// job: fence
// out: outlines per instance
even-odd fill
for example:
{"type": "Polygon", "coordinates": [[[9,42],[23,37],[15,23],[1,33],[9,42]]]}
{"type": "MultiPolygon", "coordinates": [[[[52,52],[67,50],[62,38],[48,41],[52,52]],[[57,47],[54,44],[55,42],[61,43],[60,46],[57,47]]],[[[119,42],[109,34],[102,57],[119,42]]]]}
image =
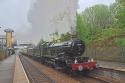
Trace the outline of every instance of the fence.
{"type": "Polygon", "coordinates": [[[114,46],[106,46],[104,47],[90,47],[86,48],[86,50],[83,56],[86,56],[91,57],[97,60],[113,61],[124,62],[125,62],[125,47],[121,46],[117,47],[119,46],[115,47],[117,46],[112,47],[114,46]]]}

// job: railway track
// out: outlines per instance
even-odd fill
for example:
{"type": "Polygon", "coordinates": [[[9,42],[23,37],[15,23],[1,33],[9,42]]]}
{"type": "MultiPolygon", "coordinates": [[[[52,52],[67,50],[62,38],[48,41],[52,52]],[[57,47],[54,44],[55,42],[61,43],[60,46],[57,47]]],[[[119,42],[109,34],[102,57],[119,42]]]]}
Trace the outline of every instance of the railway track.
{"type": "Polygon", "coordinates": [[[86,75],[85,76],[81,75],[80,76],[72,77],[75,79],[79,81],[79,83],[111,83],[107,81],[106,80],[102,80],[102,79],[90,76],[86,75]]]}
{"type": "MultiPolygon", "coordinates": [[[[57,72],[61,74],[65,74],[74,79],[78,81],[80,82],[78,83],[124,83],[122,82],[117,81],[119,80],[114,80],[113,77],[112,78],[108,78],[108,79],[101,75],[101,74],[106,73],[110,74],[110,73],[111,72],[107,72],[107,71],[111,71],[112,72],[113,70],[112,69],[100,68],[94,71],[96,72],[92,73],[91,73],[85,76],[86,75],[82,75],[75,77],[77,76],[73,77],[72,76],[72,75],[67,74],[63,72],[57,71],[57,72]]],[[[23,56],[20,56],[21,61],[28,76],[31,83],[56,83],[55,81],[45,75],[41,70],[42,69],[40,69],[33,64],[23,56]]],[[[111,73],[112,75],[114,75],[112,74],[115,72],[111,73]]]]}
{"type": "Polygon", "coordinates": [[[36,65],[31,64],[31,62],[30,62],[22,56],[20,56],[20,59],[25,70],[30,82],[33,83],[55,83],[55,81],[50,78],[43,73],[40,69],[35,66],[36,65]]]}
{"type": "Polygon", "coordinates": [[[90,75],[87,76],[94,78],[101,79],[99,80],[107,81],[107,83],[124,83],[125,79],[124,80],[125,76],[125,72],[124,71],[120,71],[115,69],[106,68],[100,67],[99,68],[88,74],[90,75]]]}

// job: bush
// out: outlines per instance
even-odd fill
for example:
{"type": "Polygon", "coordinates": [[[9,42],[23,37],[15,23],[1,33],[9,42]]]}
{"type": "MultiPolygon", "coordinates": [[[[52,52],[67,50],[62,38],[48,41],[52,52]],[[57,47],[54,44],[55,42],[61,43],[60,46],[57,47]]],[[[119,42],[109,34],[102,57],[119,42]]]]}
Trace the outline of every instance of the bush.
{"type": "Polygon", "coordinates": [[[121,38],[123,39],[119,38],[118,38],[115,40],[115,44],[119,45],[120,46],[125,46],[125,39],[121,38]]]}
{"type": "Polygon", "coordinates": [[[4,49],[3,51],[0,47],[0,60],[4,60],[2,59],[6,58],[6,53],[4,49]]]}

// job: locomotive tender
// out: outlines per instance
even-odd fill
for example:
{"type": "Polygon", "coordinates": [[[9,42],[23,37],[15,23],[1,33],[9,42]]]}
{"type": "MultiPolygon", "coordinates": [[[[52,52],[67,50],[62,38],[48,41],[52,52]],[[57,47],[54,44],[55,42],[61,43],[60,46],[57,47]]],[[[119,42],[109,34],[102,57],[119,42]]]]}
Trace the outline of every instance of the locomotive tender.
{"type": "MultiPolygon", "coordinates": [[[[74,72],[79,71],[92,70],[96,68],[96,62],[92,59],[87,58],[89,57],[81,57],[85,50],[85,44],[82,40],[76,39],[72,40],[66,42],[60,43],[55,43],[57,44],[50,42],[46,42],[39,46],[39,52],[41,56],[35,56],[36,59],[38,60],[38,59],[44,64],[54,67],[54,68],[66,71],[70,71],[74,72]]],[[[36,52],[38,53],[38,49],[36,52]]]]}

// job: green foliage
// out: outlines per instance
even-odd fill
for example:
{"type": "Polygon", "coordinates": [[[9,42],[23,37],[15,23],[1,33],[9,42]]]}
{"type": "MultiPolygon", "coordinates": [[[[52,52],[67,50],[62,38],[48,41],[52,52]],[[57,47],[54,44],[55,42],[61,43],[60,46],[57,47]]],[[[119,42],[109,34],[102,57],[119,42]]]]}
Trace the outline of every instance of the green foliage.
{"type": "Polygon", "coordinates": [[[115,1],[121,4],[121,5],[125,6],[125,1],[123,0],[117,0],[115,1]]]}
{"type": "Polygon", "coordinates": [[[118,10],[114,10],[117,12],[115,16],[115,17],[117,20],[117,24],[119,28],[125,28],[125,1],[123,0],[116,0],[116,4],[115,2],[116,6],[115,8],[118,10]]]}
{"type": "Polygon", "coordinates": [[[83,14],[77,14],[77,34],[79,38],[85,41],[88,45],[93,42],[98,41],[104,41],[106,39],[111,38],[109,37],[120,35],[125,33],[125,27],[124,29],[125,22],[125,9],[121,9],[125,7],[121,7],[121,5],[118,1],[117,3],[113,3],[110,7],[103,5],[99,4],[101,5],[96,5],[92,7],[88,8],[83,12],[81,13],[83,14]],[[121,11],[123,12],[120,12],[121,11]]]}
{"type": "Polygon", "coordinates": [[[111,25],[113,20],[111,19],[113,19],[112,16],[111,12],[108,6],[100,4],[98,5],[97,5],[90,7],[86,9],[85,10],[82,14],[85,19],[85,20],[88,26],[89,24],[89,27],[93,28],[97,27],[95,28],[107,28],[111,26],[109,25],[111,25]]]}
{"type": "Polygon", "coordinates": [[[0,50],[0,60],[2,60],[6,57],[5,50],[4,51],[1,47],[0,50]]]}
{"type": "Polygon", "coordinates": [[[60,34],[58,32],[54,32],[56,33],[53,33],[50,35],[52,39],[51,43],[52,42],[57,43],[59,42],[62,42],[70,40],[71,36],[71,34],[69,32],[60,34]]]}
{"type": "Polygon", "coordinates": [[[88,46],[86,51],[85,56],[94,57],[99,60],[119,61],[121,61],[119,62],[125,61],[125,0],[115,0],[117,1],[109,6],[101,5],[96,5],[88,8],[81,14],[77,14],[77,34],[79,38],[83,40],[87,45],[85,46],[88,46]]]}
{"type": "Polygon", "coordinates": [[[102,41],[108,38],[122,34],[124,31],[123,29],[117,28],[109,28],[107,29],[103,29],[103,31],[99,34],[98,35],[96,39],[96,41],[102,41]]]}
{"type": "Polygon", "coordinates": [[[0,51],[1,53],[2,49],[0,46],[0,51]]]}
{"type": "Polygon", "coordinates": [[[125,39],[118,38],[115,40],[115,44],[116,44],[120,46],[125,46],[125,39]]]}
{"type": "Polygon", "coordinates": [[[113,18],[111,17],[113,17],[111,13],[109,8],[107,7],[109,6],[101,5],[95,5],[95,6],[88,8],[83,12],[81,13],[83,14],[77,14],[77,33],[78,37],[86,42],[86,44],[87,44],[91,43],[95,40],[101,35],[103,31],[109,28],[113,22],[113,18]]]}
{"type": "Polygon", "coordinates": [[[60,41],[61,42],[70,40],[71,36],[68,32],[64,34],[61,34],[59,39],[60,41]]]}
{"type": "Polygon", "coordinates": [[[94,38],[95,40],[96,34],[97,33],[101,30],[98,28],[93,28],[89,27],[85,21],[83,16],[79,14],[77,14],[77,34],[78,38],[79,38],[85,41],[87,45],[88,44],[91,43],[94,38]]]}
{"type": "Polygon", "coordinates": [[[55,43],[59,42],[60,33],[59,35],[58,31],[55,32],[49,35],[52,37],[52,42],[56,42],[55,43]]]}

